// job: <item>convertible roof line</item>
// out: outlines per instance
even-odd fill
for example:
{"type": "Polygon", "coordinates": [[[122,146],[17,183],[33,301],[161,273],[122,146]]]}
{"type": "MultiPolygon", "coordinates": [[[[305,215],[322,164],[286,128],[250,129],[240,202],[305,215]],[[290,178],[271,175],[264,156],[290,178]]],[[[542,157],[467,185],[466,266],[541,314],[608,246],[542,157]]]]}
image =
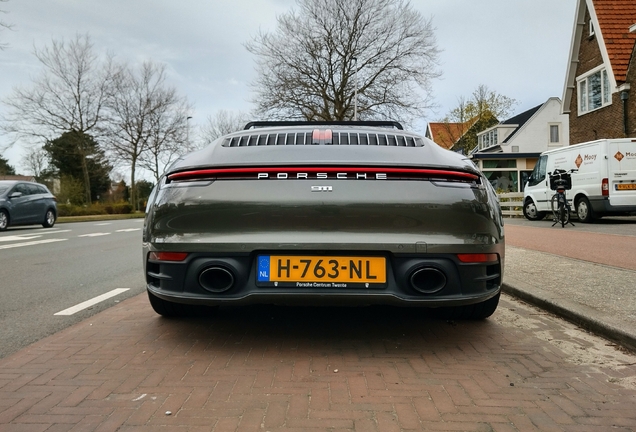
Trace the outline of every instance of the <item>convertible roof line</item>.
{"type": "Polygon", "coordinates": [[[254,121],[246,124],[243,130],[248,130],[253,128],[266,127],[277,127],[300,126],[360,126],[383,127],[389,127],[404,130],[404,129],[401,123],[394,121],[254,121]]]}

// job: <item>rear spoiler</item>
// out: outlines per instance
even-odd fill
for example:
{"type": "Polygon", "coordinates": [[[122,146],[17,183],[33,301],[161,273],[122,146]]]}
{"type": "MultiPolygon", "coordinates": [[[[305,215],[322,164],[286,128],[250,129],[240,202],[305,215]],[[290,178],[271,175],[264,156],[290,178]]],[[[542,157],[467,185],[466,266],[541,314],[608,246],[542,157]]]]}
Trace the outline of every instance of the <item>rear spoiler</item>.
{"type": "Polygon", "coordinates": [[[261,127],[276,127],[299,126],[360,126],[383,127],[389,127],[404,130],[404,129],[401,123],[394,121],[254,121],[246,124],[244,130],[261,127]]]}

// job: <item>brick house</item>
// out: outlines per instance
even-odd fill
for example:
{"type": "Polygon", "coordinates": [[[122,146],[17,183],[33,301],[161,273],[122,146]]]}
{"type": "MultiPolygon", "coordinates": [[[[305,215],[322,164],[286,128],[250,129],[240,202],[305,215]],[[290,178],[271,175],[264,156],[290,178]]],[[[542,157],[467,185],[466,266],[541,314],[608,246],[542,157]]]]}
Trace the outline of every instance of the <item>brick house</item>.
{"type": "Polygon", "coordinates": [[[632,0],[577,0],[576,16],[572,38],[563,97],[563,114],[569,114],[570,140],[572,144],[604,138],[613,138],[636,137],[636,1],[632,0]],[[631,85],[635,86],[634,92],[630,90],[631,85]]]}

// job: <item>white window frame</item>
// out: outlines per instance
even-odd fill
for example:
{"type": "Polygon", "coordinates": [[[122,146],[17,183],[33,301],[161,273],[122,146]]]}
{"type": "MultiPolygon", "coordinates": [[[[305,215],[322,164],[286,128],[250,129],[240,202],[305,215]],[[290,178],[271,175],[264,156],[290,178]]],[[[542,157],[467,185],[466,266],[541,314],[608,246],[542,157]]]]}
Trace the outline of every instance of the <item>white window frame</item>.
{"type": "Polygon", "coordinates": [[[561,143],[561,124],[559,123],[549,123],[548,126],[548,141],[549,145],[557,145],[561,143]],[[553,126],[557,128],[557,139],[556,141],[552,141],[552,130],[553,126]]]}
{"type": "Polygon", "coordinates": [[[478,139],[478,145],[479,149],[483,149],[498,145],[499,144],[498,137],[498,131],[496,127],[490,130],[481,134],[478,139]]]}
{"type": "Polygon", "coordinates": [[[589,24],[589,37],[591,37],[595,35],[593,20],[590,17],[589,24]]]}
{"type": "Polygon", "coordinates": [[[611,82],[608,71],[604,64],[603,64],[595,68],[576,78],[577,104],[577,112],[579,116],[587,114],[603,108],[612,104],[612,93],[611,82]],[[585,99],[585,106],[582,105],[582,100],[581,83],[585,81],[586,90],[585,94],[589,94],[589,78],[600,71],[601,98],[601,106],[591,109],[588,108],[588,98],[585,99]],[[605,74],[606,80],[604,80],[604,72],[605,74]]]}

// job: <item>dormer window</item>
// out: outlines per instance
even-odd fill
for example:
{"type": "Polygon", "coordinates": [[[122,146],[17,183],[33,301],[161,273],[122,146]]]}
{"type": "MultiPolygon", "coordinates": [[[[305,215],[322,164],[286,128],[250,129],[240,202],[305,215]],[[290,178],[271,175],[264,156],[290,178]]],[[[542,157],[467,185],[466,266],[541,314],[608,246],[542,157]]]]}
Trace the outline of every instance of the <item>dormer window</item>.
{"type": "Polygon", "coordinates": [[[487,148],[498,144],[498,134],[497,129],[493,129],[479,136],[478,141],[479,149],[487,148]]]}
{"type": "Polygon", "coordinates": [[[577,79],[579,115],[598,109],[611,104],[611,92],[607,70],[604,68],[596,69],[585,75],[577,79]]]}

